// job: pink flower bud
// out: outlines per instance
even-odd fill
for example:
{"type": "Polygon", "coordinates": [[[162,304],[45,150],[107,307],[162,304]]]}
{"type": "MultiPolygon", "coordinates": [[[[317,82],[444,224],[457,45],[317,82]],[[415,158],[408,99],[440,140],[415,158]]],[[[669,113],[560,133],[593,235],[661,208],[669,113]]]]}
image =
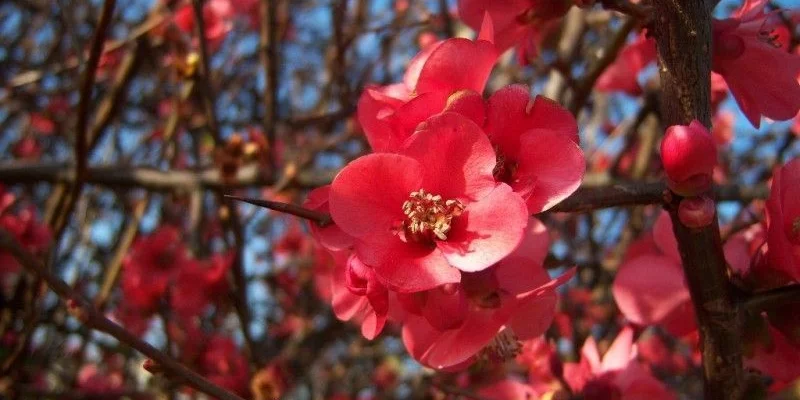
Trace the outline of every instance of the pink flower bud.
{"type": "Polygon", "coordinates": [[[715,215],[715,204],[709,197],[701,196],[681,200],[678,211],[678,215],[681,223],[690,228],[701,228],[710,225],[715,215]]]}
{"type": "Polygon", "coordinates": [[[661,144],[661,156],[667,178],[667,183],[671,190],[683,196],[694,196],[709,190],[712,183],[712,174],[717,161],[717,149],[713,138],[705,127],[695,119],[689,126],[675,125],[668,128],[661,144]]]}

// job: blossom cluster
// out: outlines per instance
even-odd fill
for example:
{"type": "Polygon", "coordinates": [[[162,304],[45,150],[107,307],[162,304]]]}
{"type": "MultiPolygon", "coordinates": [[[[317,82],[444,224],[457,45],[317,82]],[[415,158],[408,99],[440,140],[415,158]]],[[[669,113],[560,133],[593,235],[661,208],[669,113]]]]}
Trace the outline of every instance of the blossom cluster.
{"type": "Polygon", "coordinates": [[[374,152],[346,164],[330,185],[310,192],[305,207],[330,214],[334,223],[326,227],[312,226],[313,238],[334,258],[333,266],[327,270],[331,299],[337,317],[359,321],[365,338],[375,338],[389,321],[402,326],[403,341],[412,356],[424,364],[441,369],[458,369],[479,360],[503,360],[518,354],[521,341],[542,335],[554,316],[556,299],[555,288],[570,278],[571,272],[552,280],[542,265],[550,244],[545,226],[530,215],[549,209],[577,189],[586,166],[579,144],[577,125],[571,114],[553,101],[543,97],[531,98],[527,86],[509,85],[484,98],[482,92],[498,56],[491,20],[487,18],[476,40],[454,38],[430,44],[410,61],[402,83],[366,88],[358,103],[358,119],[374,152]]]}

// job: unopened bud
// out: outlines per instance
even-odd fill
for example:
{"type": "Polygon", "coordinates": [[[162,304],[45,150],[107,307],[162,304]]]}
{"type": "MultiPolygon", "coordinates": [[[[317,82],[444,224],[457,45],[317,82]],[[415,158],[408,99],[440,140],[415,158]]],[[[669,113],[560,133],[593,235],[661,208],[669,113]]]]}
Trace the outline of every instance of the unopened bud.
{"type": "Polygon", "coordinates": [[[711,224],[715,215],[715,205],[713,200],[705,196],[689,198],[681,200],[679,205],[678,214],[679,219],[682,224],[690,228],[702,228],[711,224]]]}
{"type": "Polygon", "coordinates": [[[713,170],[717,163],[717,149],[713,138],[705,127],[695,119],[689,126],[675,125],[668,128],[661,144],[661,156],[669,188],[682,196],[694,196],[708,191],[711,187],[713,170]]]}

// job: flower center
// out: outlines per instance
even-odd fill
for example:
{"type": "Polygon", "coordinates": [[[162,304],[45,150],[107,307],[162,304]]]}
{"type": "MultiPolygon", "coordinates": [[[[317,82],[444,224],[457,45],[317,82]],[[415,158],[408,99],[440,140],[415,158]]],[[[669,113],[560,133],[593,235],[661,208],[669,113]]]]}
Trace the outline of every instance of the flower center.
{"type": "Polygon", "coordinates": [[[522,345],[514,332],[509,328],[505,328],[495,336],[491,342],[485,347],[481,351],[478,355],[478,358],[487,361],[499,363],[515,357],[521,353],[522,349],[522,345]]]}
{"type": "Polygon", "coordinates": [[[409,200],[405,201],[402,207],[406,218],[403,224],[406,237],[418,242],[432,242],[436,240],[446,240],[452,225],[453,218],[461,215],[466,206],[458,200],[445,200],[441,196],[425,192],[423,188],[409,194],[409,200]]]}
{"type": "Polygon", "coordinates": [[[792,236],[796,238],[800,237],[800,217],[796,217],[793,221],[791,229],[792,236]]]}
{"type": "Polygon", "coordinates": [[[758,39],[763,42],[777,49],[781,48],[781,44],[779,40],[779,36],[775,29],[762,29],[758,33],[758,39]]]}
{"type": "Polygon", "coordinates": [[[497,162],[493,170],[493,176],[497,181],[507,183],[511,183],[516,172],[518,167],[517,163],[512,160],[508,159],[499,149],[495,148],[497,156],[497,162]]]}

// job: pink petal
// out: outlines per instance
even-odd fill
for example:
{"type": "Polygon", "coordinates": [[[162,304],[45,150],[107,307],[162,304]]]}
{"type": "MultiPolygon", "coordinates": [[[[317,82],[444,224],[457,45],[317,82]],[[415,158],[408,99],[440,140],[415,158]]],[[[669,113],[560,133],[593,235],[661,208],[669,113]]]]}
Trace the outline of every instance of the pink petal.
{"type": "MultiPolygon", "coordinates": [[[[353,243],[353,238],[349,235],[345,233],[335,224],[331,224],[325,227],[321,227],[313,223],[309,223],[312,235],[322,246],[329,250],[336,251],[343,250],[352,247],[353,243]]],[[[325,185],[311,191],[302,206],[312,210],[329,213],[328,201],[330,190],[330,185],[325,185]]]]}
{"type": "Polygon", "coordinates": [[[464,89],[469,89],[482,93],[491,71],[499,54],[492,43],[483,40],[473,41],[461,38],[452,38],[445,41],[431,53],[421,71],[414,91],[419,94],[438,91],[448,94],[464,89]],[[464,64],[463,60],[469,60],[468,64],[464,64]]]}
{"type": "Polygon", "coordinates": [[[445,106],[447,101],[447,94],[439,92],[429,92],[415,97],[397,109],[395,113],[387,118],[391,125],[395,136],[400,143],[404,143],[415,131],[419,125],[430,117],[441,112],[445,106]]]}
{"type": "Polygon", "coordinates": [[[690,300],[689,292],[685,285],[683,273],[679,264],[667,257],[655,255],[645,255],[622,264],[613,283],[612,290],[615,301],[626,318],[637,324],[644,325],[661,323],[670,313],[690,300]]]}
{"type": "Polygon", "coordinates": [[[527,210],[521,198],[513,192],[507,185],[501,184],[482,200],[469,204],[463,214],[453,220],[453,224],[447,240],[437,242],[437,246],[451,264],[462,271],[469,272],[479,271],[489,267],[511,253],[520,244],[528,222],[527,210]]]}
{"type": "Polygon", "coordinates": [[[653,227],[653,237],[658,248],[662,253],[677,263],[681,262],[677,241],[674,235],[672,224],[669,214],[665,211],[661,211],[653,227]]]}
{"type": "Polygon", "coordinates": [[[518,169],[513,179],[518,180],[524,188],[526,182],[532,182],[533,186],[526,201],[529,213],[537,213],[551,208],[573,193],[580,185],[586,169],[585,159],[581,148],[566,136],[555,132],[543,130],[531,130],[521,136],[518,169]]]}
{"type": "Polygon", "coordinates": [[[477,200],[489,194],[496,185],[492,172],[496,163],[495,153],[490,143],[479,127],[465,117],[454,113],[444,113],[428,119],[418,132],[411,137],[403,153],[417,160],[424,168],[424,176],[421,187],[428,192],[440,195],[445,199],[477,200]]]}
{"type": "Polygon", "coordinates": [[[395,237],[383,243],[369,244],[360,244],[356,246],[359,256],[364,262],[373,267],[377,275],[388,288],[398,292],[415,292],[427,290],[449,283],[460,283],[460,274],[459,270],[450,265],[440,250],[423,247],[414,243],[406,243],[395,237]]]}
{"type": "Polygon", "coordinates": [[[487,114],[486,131],[493,144],[497,145],[503,154],[513,159],[518,160],[519,142],[524,133],[533,129],[543,129],[564,135],[579,144],[577,123],[571,113],[552,100],[542,96],[537,96],[531,101],[528,87],[523,85],[509,85],[494,93],[487,101],[487,114]]]}
{"type": "Polygon", "coordinates": [[[482,388],[477,392],[482,398],[494,400],[530,399],[536,399],[538,395],[531,386],[513,379],[508,378],[494,383],[488,386],[482,388]]]}
{"type": "Polygon", "coordinates": [[[391,229],[405,218],[402,208],[410,193],[419,189],[422,182],[423,173],[422,166],[412,158],[396,154],[380,153],[363,156],[351,162],[340,171],[331,185],[329,197],[329,206],[333,220],[344,232],[357,238],[367,238],[371,240],[386,240],[388,236],[395,237],[391,229]]]}
{"type": "Polygon", "coordinates": [[[423,362],[436,369],[447,368],[465,362],[473,357],[495,337],[508,317],[509,310],[479,309],[472,312],[459,328],[443,332],[425,353],[422,358],[423,362]]]}
{"type": "Polygon", "coordinates": [[[551,324],[556,311],[557,296],[553,292],[530,298],[528,298],[521,302],[514,313],[509,320],[508,325],[520,340],[526,340],[533,339],[543,334],[551,324]]]}
{"type": "Polygon", "coordinates": [[[486,106],[482,95],[476,92],[469,90],[464,90],[453,93],[447,100],[447,104],[443,111],[457,113],[466,117],[473,121],[477,126],[483,126],[486,118],[486,106]]]}
{"type": "Polygon", "coordinates": [[[590,335],[585,341],[581,349],[581,363],[587,362],[590,370],[594,374],[598,374],[602,372],[602,366],[599,353],[595,339],[590,335]]]}
{"type": "Polygon", "coordinates": [[[481,27],[485,20],[486,12],[491,16],[494,34],[493,41],[501,52],[509,48],[523,37],[527,31],[527,27],[517,22],[518,16],[526,12],[531,6],[530,1],[526,0],[487,1],[484,0],[458,0],[458,6],[459,16],[463,22],[476,31],[483,30],[481,27]]]}
{"type": "Polygon", "coordinates": [[[439,41],[431,44],[422,49],[409,63],[406,68],[406,71],[403,78],[403,83],[406,88],[412,89],[416,87],[421,71],[431,54],[446,41],[439,41]]]}
{"type": "Polygon", "coordinates": [[[383,87],[369,87],[364,90],[359,98],[357,109],[358,120],[364,131],[371,148],[376,152],[393,152],[399,150],[402,144],[402,140],[394,135],[387,117],[391,115],[409,99],[408,90],[401,84],[382,86],[383,87]]]}
{"type": "Polygon", "coordinates": [[[613,371],[623,369],[636,357],[635,350],[633,343],[633,329],[627,325],[619,333],[603,357],[602,364],[602,371],[613,371]]]}
{"type": "Polygon", "coordinates": [[[664,384],[650,374],[642,365],[637,362],[631,362],[626,368],[614,377],[614,384],[619,388],[622,393],[623,398],[628,399],[671,400],[677,398],[668,390],[664,384]]]}
{"type": "Polygon", "coordinates": [[[427,298],[424,306],[422,309],[422,314],[433,327],[442,331],[456,328],[464,321],[467,316],[468,308],[468,302],[463,290],[456,290],[451,293],[447,293],[442,287],[431,290],[427,292],[427,298]]]}

